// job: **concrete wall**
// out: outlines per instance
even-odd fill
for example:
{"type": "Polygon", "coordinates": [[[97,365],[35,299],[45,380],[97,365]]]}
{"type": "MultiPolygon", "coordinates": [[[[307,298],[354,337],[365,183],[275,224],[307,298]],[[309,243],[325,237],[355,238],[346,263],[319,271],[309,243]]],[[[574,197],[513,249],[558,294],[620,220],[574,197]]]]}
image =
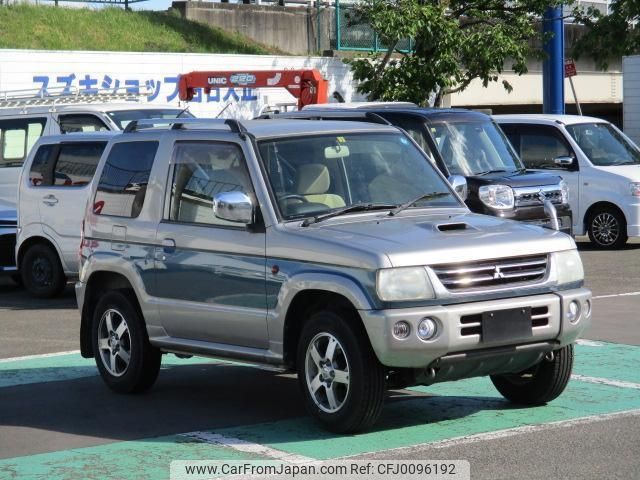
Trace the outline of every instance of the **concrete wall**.
{"type": "Polygon", "coordinates": [[[640,146],[640,55],[624,57],[623,62],[624,82],[623,87],[624,91],[623,102],[624,128],[625,133],[640,146]]]}
{"type": "Polygon", "coordinates": [[[320,8],[320,48],[318,48],[317,10],[313,7],[287,7],[267,5],[236,4],[187,1],[173,2],[172,7],[178,10],[187,19],[213,26],[218,27],[230,32],[238,32],[262,44],[277,48],[287,53],[304,55],[317,53],[331,48],[330,41],[333,37],[334,21],[333,9],[327,8],[320,8]]]}

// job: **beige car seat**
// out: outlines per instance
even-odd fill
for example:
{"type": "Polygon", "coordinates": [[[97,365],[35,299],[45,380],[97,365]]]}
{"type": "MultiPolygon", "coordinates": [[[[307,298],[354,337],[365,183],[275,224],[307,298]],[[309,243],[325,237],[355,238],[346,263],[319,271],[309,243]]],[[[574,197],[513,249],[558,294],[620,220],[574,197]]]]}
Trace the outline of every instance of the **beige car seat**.
{"type": "Polygon", "coordinates": [[[294,186],[294,191],[298,194],[305,197],[309,202],[324,204],[331,208],[337,208],[345,206],[345,201],[340,195],[329,193],[330,185],[330,176],[328,168],[325,165],[317,163],[313,163],[299,166],[296,172],[296,176],[294,186]]]}

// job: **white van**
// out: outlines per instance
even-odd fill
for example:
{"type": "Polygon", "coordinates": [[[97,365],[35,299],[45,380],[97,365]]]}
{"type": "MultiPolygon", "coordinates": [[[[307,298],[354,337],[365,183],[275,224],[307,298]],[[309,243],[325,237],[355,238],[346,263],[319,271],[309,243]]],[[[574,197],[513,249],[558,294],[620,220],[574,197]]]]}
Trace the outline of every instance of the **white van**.
{"type": "Polygon", "coordinates": [[[629,237],[640,237],[640,150],[625,134],[605,120],[585,116],[530,114],[526,115],[495,115],[494,117],[508,137],[528,169],[551,171],[562,176],[569,186],[569,201],[573,214],[573,231],[575,235],[588,234],[592,243],[599,248],[619,248],[624,245],[629,237]]]}
{"type": "Polygon", "coordinates": [[[187,111],[175,106],[145,103],[144,95],[135,95],[125,92],[120,93],[111,91],[95,95],[71,94],[54,94],[43,96],[32,91],[18,91],[14,92],[0,92],[0,199],[10,204],[16,204],[17,185],[22,165],[32,146],[42,136],[80,132],[121,131],[133,120],[152,118],[175,118],[179,116],[193,117],[187,111]]]}

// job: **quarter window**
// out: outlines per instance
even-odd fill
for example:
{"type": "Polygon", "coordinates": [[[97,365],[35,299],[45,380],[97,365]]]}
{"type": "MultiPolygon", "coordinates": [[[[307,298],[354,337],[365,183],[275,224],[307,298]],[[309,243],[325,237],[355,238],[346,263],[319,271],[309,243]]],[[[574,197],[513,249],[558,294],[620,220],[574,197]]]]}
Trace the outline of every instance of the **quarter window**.
{"type": "Polygon", "coordinates": [[[97,165],[107,142],[83,142],[58,145],[44,145],[40,147],[34,156],[29,175],[31,185],[38,187],[45,186],[74,187],[81,187],[87,185],[93,178],[97,165]]]}
{"type": "Polygon", "coordinates": [[[244,156],[239,146],[233,143],[191,142],[181,142],[176,144],[174,153],[171,195],[168,219],[172,221],[191,223],[199,223],[212,225],[237,226],[237,224],[220,219],[215,216],[213,210],[213,200],[216,194],[224,192],[237,191],[247,193],[251,192],[251,183],[246,168],[244,156]]]}
{"type": "Polygon", "coordinates": [[[134,218],[138,216],[142,208],[152,166],[158,147],[158,141],[142,141],[138,142],[124,142],[115,144],[109,153],[100,178],[94,204],[94,213],[98,214],[134,218]]]}
{"type": "Polygon", "coordinates": [[[22,165],[30,149],[43,132],[46,122],[46,118],[33,118],[29,119],[17,119],[0,121],[0,167],[13,167],[22,165]]]}

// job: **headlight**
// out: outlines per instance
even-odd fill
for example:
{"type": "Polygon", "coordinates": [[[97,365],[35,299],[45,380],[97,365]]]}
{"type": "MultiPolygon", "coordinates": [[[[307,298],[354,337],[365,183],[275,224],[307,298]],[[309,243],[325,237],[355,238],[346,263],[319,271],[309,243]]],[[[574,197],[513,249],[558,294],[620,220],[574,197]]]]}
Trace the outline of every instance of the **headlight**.
{"type": "Polygon", "coordinates": [[[640,197],[640,182],[634,182],[630,183],[630,192],[632,196],[640,197]]]}
{"type": "Polygon", "coordinates": [[[577,250],[566,250],[568,251],[557,252],[554,254],[559,284],[564,284],[576,282],[584,280],[584,271],[580,256],[577,250]]]}
{"type": "Polygon", "coordinates": [[[504,185],[487,185],[479,188],[479,197],[482,202],[489,207],[500,210],[512,209],[515,205],[514,194],[511,187],[504,185]]]}
{"type": "Polygon", "coordinates": [[[434,291],[426,271],[425,267],[403,267],[399,268],[382,269],[378,271],[377,280],[377,292],[380,299],[384,301],[401,301],[431,299],[435,297],[434,291]]]}
{"type": "Polygon", "coordinates": [[[569,188],[567,183],[563,180],[559,183],[559,185],[561,193],[562,203],[566,205],[569,201],[569,188]]]}

